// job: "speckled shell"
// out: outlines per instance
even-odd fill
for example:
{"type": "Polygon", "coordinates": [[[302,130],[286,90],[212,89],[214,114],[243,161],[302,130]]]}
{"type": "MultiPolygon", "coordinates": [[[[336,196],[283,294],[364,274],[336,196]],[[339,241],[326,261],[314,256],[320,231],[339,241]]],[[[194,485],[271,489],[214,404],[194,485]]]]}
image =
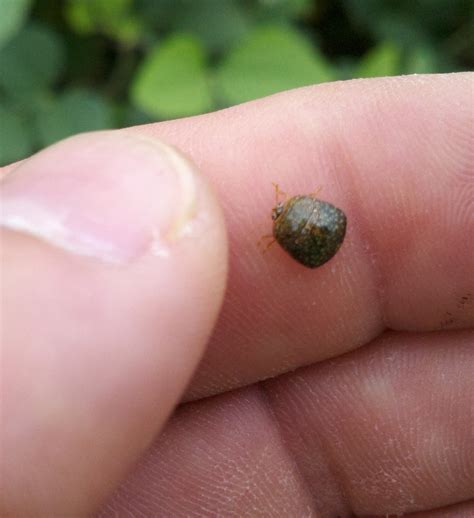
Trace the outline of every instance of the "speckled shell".
{"type": "Polygon", "coordinates": [[[305,266],[311,268],[320,266],[332,258],[340,248],[344,239],[346,231],[346,216],[342,211],[331,204],[317,199],[311,196],[295,196],[284,203],[281,213],[275,219],[273,229],[273,235],[277,242],[295,259],[305,266]]]}

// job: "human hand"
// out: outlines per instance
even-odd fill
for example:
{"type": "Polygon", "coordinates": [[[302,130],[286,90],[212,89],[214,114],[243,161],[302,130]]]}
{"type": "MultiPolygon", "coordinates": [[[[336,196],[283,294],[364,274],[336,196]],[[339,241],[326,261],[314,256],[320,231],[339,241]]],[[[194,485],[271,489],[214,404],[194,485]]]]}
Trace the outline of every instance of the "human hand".
{"type": "Polygon", "coordinates": [[[474,270],[472,201],[474,180],[472,74],[370,80],[330,84],[288,92],[206,116],[69,139],[24,162],[2,179],[2,239],[3,313],[2,348],[2,428],[3,514],[14,516],[76,516],[89,514],[103,504],[100,516],[326,516],[379,515],[427,511],[419,516],[468,516],[474,512],[474,270]],[[303,268],[276,246],[262,256],[256,241],[271,228],[272,180],[293,195],[323,187],[319,197],[345,210],[349,228],[342,248],[330,262],[315,271],[303,268]],[[228,288],[216,328],[209,339],[220,305],[226,279],[226,239],[220,212],[202,177],[157,139],[176,146],[192,158],[216,192],[225,216],[231,246],[228,288]],[[160,431],[183,392],[204,349],[204,357],[183,397],[184,403],[160,431]],[[103,503],[124,477],[126,481],[103,503]]]}

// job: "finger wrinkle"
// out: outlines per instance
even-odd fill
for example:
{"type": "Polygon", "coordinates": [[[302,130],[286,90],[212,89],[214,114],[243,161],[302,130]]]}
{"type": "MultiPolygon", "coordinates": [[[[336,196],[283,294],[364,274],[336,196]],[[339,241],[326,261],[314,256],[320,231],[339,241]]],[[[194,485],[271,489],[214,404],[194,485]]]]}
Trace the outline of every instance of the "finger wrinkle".
{"type": "Polygon", "coordinates": [[[294,466],[296,474],[300,481],[302,489],[308,497],[308,500],[313,501],[313,506],[312,513],[317,513],[316,504],[314,501],[310,485],[302,470],[301,470],[296,458],[292,453],[286,440],[280,425],[280,423],[273,410],[271,398],[267,392],[264,381],[256,385],[257,386],[260,399],[270,421],[274,424],[274,428],[279,438],[280,443],[283,449],[287,454],[290,461],[294,466]]]}
{"type": "Polygon", "coordinates": [[[337,169],[339,175],[345,174],[342,183],[346,186],[343,190],[348,210],[351,215],[350,227],[356,242],[360,244],[358,250],[365,256],[368,269],[371,274],[372,290],[376,306],[372,308],[372,313],[374,332],[369,341],[382,333],[387,327],[387,320],[385,298],[387,280],[383,270],[376,240],[373,239],[373,231],[370,224],[370,218],[365,209],[364,197],[361,192],[360,184],[356,180],[358,173],[358,166],[355,160],[351,157],[349,144],[341,136],[339,132],[338,136],[334,135],[330,156],[339,162],[337,169]]]}
{"type": "MultiPolygon", "coordinates": [[[[270,381],[258,383],[262,402],[270,420],[274,423],[274,427],[279,436],[282,447],[286,452],[293,465],[309,500],[312,501],[314,515],[319,518],[328,518],[334,516],[345,518],[353,517],[343,472],[337,468],[337,464],[332,457],[331,447],[317,429],[311,428],[312,441],[317,445],[318,452],[313,449],[311,456],[311,469],[319,471],[318,488],[314,483],[314,477],[308,478],[308,467],[304,466],[305,460],[295,453],[295,443],[300,443],[305,441],[303,428],[299,422],[292,426],[288,419],[288,410],[284,411],[279,407],[278,393],[272,390],[279,378],[270,381]],[[320,462],[315,463],[316,455],[320,462]]],[[[305,405],[305,401],[300,401],[301,405],[305,405]]],[[[296,372],[292,376],[299,377],[296,372]]]]}
{"type": "MultiPolygon", "coordinates": [[[[353,118],[350,128],[356,130],[359,135],[365,135],[365,141],[375,144],[382,134],[385,121],[383,114],[388,102],[393,102],[392,98],[396,93],[393,80],[386,81],[384,88],[373,89],[373,83],[363,80],[367,87],[367,91],[361,112],[361,103],[355,104],[349,99],[358,98],[358,94],[351,97],[343,88],[344,95],[336,95],[341,90],[330,90],[332,104],[329,118],[323,110],[325,92],[316,87],[310,87],[307,92],[308,96],[304,110],[300,110],[302,119],[308,118],[308,147],[313,147],[318,168],[327,172],[329,177],[335,178],[336,184],[345,201],[342,205],[349,217],[348,228],[352,235],[355,243],[359,244],[355,253],[360,253],[365,257],[372,284],[373,297],[376,302],[371,309],[374,332],[369,341],[388,328],[389,316],[387,312],[386,298],[388,277],[382,264],[382,256],[372,223],[373,215],[368,211],[367,196],[367,187],[364,181],[367,173],[359,158],[352,152],[354,131],[347,130],[348,114],[353,118]],[[313,105],[308,110],[310,97],[313,105]],[[318,134],[319,138],[314,140],[314,134],[318,134]],[[321,124],[321,117],[325,123],[321,124]]],[[[402,211],[405,207],[404,194],[394,184],[389,182],[392,189],[391,197],[402,211]]],[[[358,80],[345,86],[357,89],[361,87],[358,80]]],[[[353,279],[355,283],[361,280],[353,279]]]]}
{"type": "MultiPolygon", "coordinates": [[[[390,326],[390,319],[387,306],[388,280],[389,276],[383,264],[383,256],[373,223],[374,219],[374,214],[367,202],[367,186],[364,182],[367,173],[364,165],[352,151],[353,144],[351,140],[353,133],[345,131],[346,120],[344,111],[341,111],[341,115],[338,121],[337,144],[337,149],[334,155],[339,157],[347,172],[345,179],[350,185],[350,195],[346,196],[347,201],[354,216],[352,220],[353,232],[356,232],[361,245],[360,250],[365,255],[367,264],[372,273],[373,292],[377,303],[377,317],[380,323],[380,334],[390,326]]],[[[383,124],[383,116],[385,103],[381,100],[392,95],[392,83],[388,82],[385,89],[378,91],[370,91],[366,98],[366,103],[361,114],[354,106],[355,126],[361,134],[366,133],[366,140],[376,147],[383,124]]],[[[402,212],[404,207],[403,194],[389,181],[388,186],[391,191],[391,197],[396,205],[402,212]]]]}
{"type": "MultiPolygon", "coordinates": [[[[410,518],[472,518],[474,515],[474,500],[459,502],[449,506],[445,506],[427,511],[411,513],[407,516],[410,518]]],[[[376,518],[374,515],[369,518],[376,518]]]]}
{"type": "Polygon", "coordinates": [[[111,516],[114,508],[146,509],[146,516],[210,516],[249,517],[264,515],[275,516],[289,516],[293,513],[298,516],[314,517],[308,501],[301,489],[299,480],[281,445],[254,387],[184,405],[178,410],[170,421],[167,428],[137,470],[116,494],[100,516],[111,516]]]}
{"type": "MultiPolygon", "coordinates": [[[[451,288],[470,292],[468,281],[469,276],[453,275],[453,263],[458,263],[457,272],[473,271],[474,255],[462,251],[453,255],[460,247],[460,229],[465,229],[467,236],[474,232],[472,213],[474,183],[473,152],[466,135],[474,124],[466,124],[467,119],[444,108],[434,117],[428,101],[420,100],[420,94],[399,96],[396,91],[404,79],[385,83],[386,87],[371,91],[360,106],[353,106],[352,119],[341,115],[337,132],[340,152],[347,165],[351,187],[351,208],[357,216],[354,220],[371,260],[382,320],[387,328],[411,329],[436,328],[434,310],[429,310],[429,301],[439,292],[439,299],[448,299],[443,285],[453,276],[451,288]],[[413,289],[419,284],[417,297],[408,297],[402,291],[410,286],[406,279],[413,279],[413,289]],[[366,154],[360,153],[365,144],[371,142],[366,154]],[[436,278],[431,284],[423,280],[431,275],[436,278]],[[392,171],[391,176],[383,173],[384,169],[392,171]],[[400,118],[401,113],[407,113],[405,119],[400,118]],[[400,277],[405,279],[400,283],[396,281],[400,277]],[[439,248],[445,243],[444,250],[439,248]]],[[[440,320],[450,323],[442,327],[465,327],[474,321],[474,313],[467,323],[467,316],[453,316],[454,310],[447,307],[448,315],[440,320]]],[[[427,95],[433,95],[432,87],[420,82],[427,95]]]]}
{"type": "MultiPolygon", "coordinates": [[[[451,503],[458,496],[470,496],[469,483],[472,478],[472,446],[465,442],[468,432],[465,426],[473,420],[473,415],[460,413],[462,408],[472,408],[472,393],[460,396],[460,391],[473,358],[467,346],[471,334],[461,331],[445,336],[444,345],[448,345],[451,338],[457,346],[450,352],[443,352],[443,344],[436,344],[436,337],[429,354],[416,344],[416,335],[406,336],[406,345],[399,344],[403,334],[387,333],[386,337],[364,351],[355,351],[337,360],[315,367],[301,370],[301,375],[283,378],[284,386],[279,388],[279,394],[288,393],[283,403],[289,410],[288,422],[302,428],[306,426],[300,415],[306,413],[313,430],[320,430],[328,442],[325,447],[333,456],[331,462],[340,467],[353,509],[362,514],[374,511],[400,513],[426,508],[427,502],[451,503]],[[412,380],[416,371],[418,378],[417,384],[412,380]],[[300,398],[303,392],[310,393],[307,398],[300,398]],[[426,355],[431,360],[422,361],[426,355]]],[[[307,436],[308,444],[298,447],[299,455],[313,446],[314,436],[307,436]]],[[[304,467],[311,473],[315,468],[311,465],[304,467]]],[[[429,334],[425,336],[426,345],[430,344],[429,334]]]]}

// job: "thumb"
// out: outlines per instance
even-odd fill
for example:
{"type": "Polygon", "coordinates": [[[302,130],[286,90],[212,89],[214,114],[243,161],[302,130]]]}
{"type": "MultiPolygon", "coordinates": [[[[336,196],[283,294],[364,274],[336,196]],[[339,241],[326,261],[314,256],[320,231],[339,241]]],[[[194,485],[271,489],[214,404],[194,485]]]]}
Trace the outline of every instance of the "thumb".
{"type": "Polygon", "coordinates": [[[205,347],[221,303],[226,275],[226,240],[222,216],[202,177],[177,151],[152,139],[116,132],[104,132],[73,137],[42,152],[19,165],[2,179],[1,243],[3,288],[2,319],[2,442],[3,484],[0,514],[54,516],[88,514],[105,498],[153,439],[181,395],[205,347]]]}

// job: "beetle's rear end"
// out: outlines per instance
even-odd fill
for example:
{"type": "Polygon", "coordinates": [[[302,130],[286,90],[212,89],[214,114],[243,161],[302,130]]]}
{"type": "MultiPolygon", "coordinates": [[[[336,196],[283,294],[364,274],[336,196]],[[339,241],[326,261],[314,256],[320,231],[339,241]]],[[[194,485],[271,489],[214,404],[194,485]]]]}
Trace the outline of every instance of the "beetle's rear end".
{"type": "Polygon", "coordinates": [[[315,268],[322,265],[332,258],[341,246],[345,236],[347,223],[345,214],[339,209],[329,203],[317,199],[311,196],[295,196],[285,203],[283,211],[274,222],[273,235],[280,245],[295,259],[306,267],[315,268]]]}

